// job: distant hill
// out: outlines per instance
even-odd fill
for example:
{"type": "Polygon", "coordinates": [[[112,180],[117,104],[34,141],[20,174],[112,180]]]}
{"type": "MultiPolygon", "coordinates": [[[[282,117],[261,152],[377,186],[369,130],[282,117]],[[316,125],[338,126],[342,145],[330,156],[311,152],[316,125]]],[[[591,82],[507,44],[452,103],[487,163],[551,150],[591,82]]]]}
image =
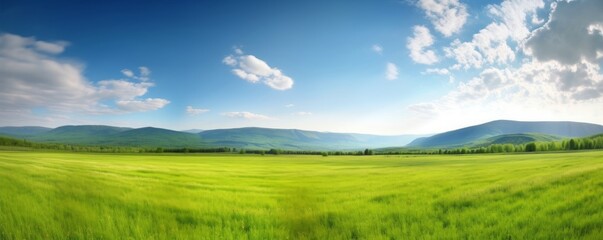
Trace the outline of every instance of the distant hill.
{"type": "MultiPolygon", "coordinates": [[[[523,134],[530,133],[551,135],[561,137],[583,137],[603,133],[603,126],[595,124],[574,122],[527,122],[503,120],[499,120],[442,133],[429,137],[416,139],[406,146],[411,148],[448,147],[446,148],[459,147],[474,144],[480,141],[487,141],[486,139],[502,135],[515,134],[523,134]]],[[[506,138],[498,139],[494,138],[489,140],[498,142],[513,141],[524,141],[528,136],[506,136],[506,138]]],[[[537,136],[533,134],[531,137],[537,136]]]]}
{"type": "Polygon", "coordinates": [[[53,129],[41,130],[34,134],[33,131],[23,128],[9,129],[13,132],[33,132],[29,135],[4,134],[9,136],[20,137],[33,141],[43,142],[87,145],[155,147],[176,148],[200,148],[229,147],[267,150],[271,148],[289,150],[350,150],[405,145],[420,135],[381,136],[375,135],[321,132],[292,129],[244,128],[209,130],[198,133],[191,133],[151,127],[140,128],[136,129],[97,125],[84,125],[80,126],[64,126],[53,129]]]}
{"type": "Polygon", "coordinates": [[[201,147],[204,145],[201,141],[200,137],[196,134],[151,127],[144,127],[146,128],[141,128],[124,131],[111,136],[110,141],[106,144],[117,145],[152,147],[175,147],[179,148],[186,147],[201,147]]]}
{"type": "Polygon", "coordinates": [[[361,134],[335,133],[325,132],[309,131],[294,129],[281,129],[259,128],[251,127],[249,128],[221,129],[204,131],[199,134],[204,141],[212,145],[221,146],[229,146],[241,148],[256,149],[268,149],[273,148],[295,150],[335,150],[348,149],[371,148],[405,145],[418,136],[414,135],[384,136],[361,134]]]}
{"type": "Polygon", "coordinates": [[[0,135],[5,135],[14,137],[31,136],[40,134],[52,130],[52,128],[39,127],[35,126],[24,126],[22,127],[0,127],[0,135]]]}
{"type": "Polygon", "coordinates": [[[101,144],[107,141],[110,141],[111,136],[124,131],[130,130],[133,128],[126,128],[109,126],[99,125],[81,125],[77,126],[63,126],[27,138],[33,141],[44,142],[79,144],[101,144]]]}
{"type": "Polygon", "coordinates": [[[128,128],[98,125],[64,126],[53,129],[38,127],[0,127],[0,134],[38,142],[64,143],[69,144],[105,146],[126,146],[180,148],[203,148],[226,147],[267,150],[272,148],[287,150],[355,150],[367,148],[373,149],[380,148],[396,149],[407,144],[406,148],[450,148],[472,146],[485,146],[491,144],[502,144],[506,143],[521,144],[533,141],[553,141],[569,137],[583,137],[603,133],[603,126],[594,124],[571,122],[524,122],[500,120],[443,133],[427,137],[420,135],[383,136],[366,134],[321,132],[292,129],[277,129],[250,127],[244,128],[208,130],[197,133],[191,133],[151,127],[139,128],[128,128]]]}
{"type": "Polygon", "coordinates": [[[486,146],[494,144],[512,144],[516,145],[520,144],[524,144],[532,142],[545,142],[558,141],[564,138],[562,137],[551,135],[535,133],[527,133],[523,134],[504,134],[488,138],[473,144],[476,146],[486,146]]]}
{"type": "Polygon", "coordinates": [[[197,134],[203,131],[205,130],[199,129],[189,129],[187,130],[183,130],[180,132],[191,133],[197,134]]]}

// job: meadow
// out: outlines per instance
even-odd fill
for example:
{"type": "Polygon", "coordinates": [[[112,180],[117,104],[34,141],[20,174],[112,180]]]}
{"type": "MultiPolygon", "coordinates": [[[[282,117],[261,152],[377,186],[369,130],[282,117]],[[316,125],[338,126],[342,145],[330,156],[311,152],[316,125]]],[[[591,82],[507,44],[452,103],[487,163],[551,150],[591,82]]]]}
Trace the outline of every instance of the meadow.
{"type": "Polygon", "coordinates": [[[240,155],[216,154],[108,154],[14,151],[0,151],[0,239],[460,239],[603,239],[603,151],[507,154],[353,156],[240,155]]]}

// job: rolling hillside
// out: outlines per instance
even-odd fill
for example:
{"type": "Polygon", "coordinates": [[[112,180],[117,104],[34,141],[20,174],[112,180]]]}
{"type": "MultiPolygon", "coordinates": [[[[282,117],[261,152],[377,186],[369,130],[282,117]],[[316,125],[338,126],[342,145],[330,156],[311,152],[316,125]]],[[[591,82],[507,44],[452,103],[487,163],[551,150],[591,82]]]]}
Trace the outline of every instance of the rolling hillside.
{"type": "MultiPolygon", "coordinates": [[[[486,139],[502,135],[515,134],[520,134],[533,133],[551,135],[561,137],[582,137],[596,134],[603,133],[603,126],[589,123],[569,122],[526,122],[503,120],[499,120],[477,125],[438,134],[430,137],[417,139],[406,146],[409,147],[420,148],[439,147],[459,147],[474,144],[480,141],[486,141],[486,139]]],[[[497,140],[500,142],[508,141],[511,139],[501,139],[497,140]]],[[[496,141],[496,139],[491,139],[491,141],[496,141]]]]}
{"type": "Polygon", "coordinates": [[[502,144],[507,143],[518,144],[536,141],[552,141],[570,137],[582,137],[603,133],[603,126],[594,124],[571,122],[524,122],[500,120],[443,133],[428,137],[413,135],[384,136],[365,134],[320,132],[294,129],[277,129],[250,127],[244,128],[206,130],[199,133],[194,133],[149,127],[132,129],[120,127],[96,125],[64,126],[53,129],[38,127],[6,127],[0,128],[0,134],[39,142],[43,142],[105,146],[126,146],[180,148],[203,148],[226,147],[267,150],[272,148],[287,150],[348,150],[401,147],[407,144],[406,148],[452,148],[466,146],[485,146],[491,144],[502,144]]]}
{"type": "Polygon", "coordinates": [[[204,142],[217,146],[227,146],[252,149],[265,149],[274,148],[294,150],[329,150],[348,149],[371,148],[405,145],[418,136],[416,135],[385,136],[362,134],[357,134],[337,133],[310,131],[291,129],[279,129],[257,128],[251,128],[220,129],[214,130],[209,130],[199,133],[204,142]]]}
{"type": "MultiPolygon", "coordinates": [[[[420,135],[383,136],[364,134],[331,133],[327,132],[308,131],[293,129],[245,128],[211,130],[194,133],[149,127],[135,129],[97,125],[84,125],[80,126],[64,126],[53,129],[39,130],[37,134],[21,135],[5,133],[4,135],[22,138],[38,142],[75,144],[84,145],[119,146],[159,147],[170,148],[199,148],[228,147],[267,150],[271,148],[289,150],[343,150],[397,146],[405,145],[420,135]]],[[[10,133],[27,133],[32,132],[31,127],[10,127],[10,133]]]]}
{"type": "Polygon", "coordinates": [[[85,145],[102,144],[110,140],[111,137],[116,134],[124,131],[131,130],[131,128],[126,128],[109,126],[99,125],[81,125],[77,126],[63,126],[26,138],[33,141],[58,143],[81,144],[85,145]]]}
{"type": "Polygon", "coordinates": [[[34,126],[25,126],[21,127],[0,127],[0,135],[5,135],[15,137],[32,136],[47,132],[53,129],[51,128],[40,127],[34,126]]]}
{"type": "Polygon", "coordinates": [[[108,144],[113,145],[140,146],[145,147],[167,147],[165,148],[174,147],[178,148],[187,147],[200,147],[204,146],[199,136],[195,134],[176,131],[158,128],[146,127],[145,128],[141,128],[124,131],[111,136],[110,141],[108,144]]]}
{"type": "Polygon", "coordinates": [[[520,134],[508,134],[500,135],[484,139],[473,144],[475,146],[486,146],[494,144],[524,144],[532,142],[549,142],[562,140],[564,138],[557,136],[544,134],[534,133],[524,133],[520,134]]]}

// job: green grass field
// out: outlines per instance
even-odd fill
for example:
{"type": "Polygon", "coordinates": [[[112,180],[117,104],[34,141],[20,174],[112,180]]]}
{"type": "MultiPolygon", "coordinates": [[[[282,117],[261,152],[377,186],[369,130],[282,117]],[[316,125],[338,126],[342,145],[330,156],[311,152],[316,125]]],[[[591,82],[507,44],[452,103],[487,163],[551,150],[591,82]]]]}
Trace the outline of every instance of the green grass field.
{"type": "Polygon", "coordinates": [[[142,155],[94,154],[0,151],[0,239],[460,239],[603,239],[603,151],[535,154],[428,156],[283,156],[225,155],[142,155]]]}

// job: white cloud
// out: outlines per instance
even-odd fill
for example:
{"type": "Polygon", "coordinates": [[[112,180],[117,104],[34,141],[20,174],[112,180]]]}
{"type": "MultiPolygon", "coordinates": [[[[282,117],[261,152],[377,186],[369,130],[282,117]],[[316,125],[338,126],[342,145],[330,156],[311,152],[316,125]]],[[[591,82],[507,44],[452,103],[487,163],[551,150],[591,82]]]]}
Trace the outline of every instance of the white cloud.
{"type": "Polygon", "coordinates": [[[598,109],[597,105],[603,104],[603,76],[600,72],[600,66],[584,61],[580,64],[569,66],[553,61],[543,63],[536,60],[522,64],[519,68],[488,68],[484,70],[477,76],[466,82],[460,82],[455,89],[439,99],[429,102],[418,103],[409,107],[410,111],[422,115],[425,120],[434,119],[441,122],[462,121],[469,119],[484,121],[507,118],[529,120],[557,119],[564,116],[574,117],[583,121],[600,119],[603,115],[592,109],[598,109]]]}
{"type": "Polygon", "coordinates": [[[139,67],[140,75],[138,79],[142,81],[148,81],[150,76],[151,72],[149,68],[144,66],[140,66],[142,67],[139,67]]]}
{"type": "Polygon", "coordinates": [[[537,24],[542,21],[537,18],[537,10],[545,7],[544,0],[505,0],[499,5],[489,5],[488,8],[489,12],[494,16],[499,18],[504,25],[510,30],[508,34],[513,41],[520,42],[530,35],[530,30],[526,24],[527,18],[531,15],[531,22],[537,24]]]}
{"type": "Polygon", "coordinates": [[[63,41],[53,42],[53,43],[42,41],[35,41],[34,46],[36,50],[52,54],[58,54],[63,52],[68,43],[63,41]]]}
{"type": "MultiPolygon", "coordinates": [[[[537,12],[546,6],[542,0],[507,0],[498,5],[489,5],[487,9],[493,21],[472,36],[471,40],[465,43],[455,39],[444,51],[449,58],[453,58],[456,62],[450,69],[485,68],[477,76],[458,83],[452,91],[436,100],[419,103],[409,106],[409,119],[414,119],[414,124],[428,126],[429,131],[433,131],[434,127],[443,123],[456,123],[464,125],[498,119],[537,120],[548,119],[599,122],[603,119],[603,112],[597,110],[603,105],[603,77],[600,60],[603,55],[603,2],[581,0],[552,2],[548,18],[539,19],[537,12]],[[518,54],[518,50],[523,50],[524,54],[518,54]]],[[[423,73],[440,73],[439,69],[428,69],[423,73]]]]}
{"type": "Polygon", "coordinates": [[[407,47],[410,51],[409,55],[414,62],[420,63],[429,65],[438,62],[438,58],[433,50],[426,50],[426,48],[430,47],[434,42],[432,35],[430,33],[429,29],[424,26],[415,26],[413,29],[413,37],[409,37],[407,40],[407,47]]]}
{"type": "Polygon", "coordinates": [[[122,74],[127,77],[131,78],[135,76],[134,75],[133,71],[132,71],[128,69],[125,69],[121,70],[122,74]]]}
{"type": "Polygon", "coordinates": [[[49,114],[86,113],[124,113],[124,112],[155,109],[165,106],[169,101],[162,99],[152,99],[138,100],[153,84],[144,82],[140,83],[130,82],[126,80],[105,80],[95,83],[87,80],[83,74],[83,67],[72,61],[62,60],[55,55],[60,53],[67,44],[62,42],[54,43],[49,43],[38,41],[32,37],[23,37],[12,34],[1,34],[0,39],[0,105],[2,109],[0,116],[16,112],[24,114],[34,109],[45,109],[49,114]],[[132,101],[139,101],[143,103],[137,103],[132,101]]]}
{"type": "Polygon", "coordinates": [[[121,109],[128,112],[141,112],[160,109],[171,102],[167,100],[159,98],[148,98],[143,100],[121,100],[116,102],[116,105],[121,109]]]}
{"type": "Polygon", "coordinates": [[[385,78],[388,80],[394,80],[398,78],[398,70],[397,66],[393,63],[389,62],[386,65],[385,78]]]}
{"type": "Polygon", "coordinates": [[[234,74],[240,78],[250,82],[253,83],[255,83],[259,81],[260,79],[261,78],[256,75],[251,73],[244,72],[246,71],[239,69],[234,69],[232,70],[233,74],[234,74]]]}
{"type": "Polygon", "coordinates": [[[481,53],[477,51],[476,46],[469,42],[461,42],[457,39],[452,42],[450,47],[444,48],[445,54],[446,52],[446,57],[453,58],[456,60],[457,64],[453,65],[453,69],[465,68],[466,69],[473,67],[477,68],[481,68],[483,63],[483,58],[481,53]]]}
{"type": "Polygon", "coordinates": [[[285,106],[286,108],[290,108],[296,106],[293,104],[286,104],[285,106]]]}
{"type": "Polygon", "coordinates": [[[450,71],[448,69],[444,68],[429,68],[424,72],[421,74],[429,74],[446,75],[450,75],[450,71]]]}
{"type": "Polygon", "coordinates": [[[283,75],[280,70],[276,69],[272,77],[269,77],[265,79],[264,83],[270,87],[277,90],[286,90],[292,88],[294,82],[293,81],[290,77],[283,75]]]}
{"type": "Polygon", "coordinates": [[[237,62],[237,60],[232,55],[228,55],[230,56],[225,57],[222,62],[227,65],[230,66],[236,66],[237,62]]]}
{"type": "Polygon", "coordinates": [[[598,53],[603,51],[603,36],[597,26],[603,25],[603,1],[593,0],[594,1],[577,0],[569,2],[562,1],[554,3],[552,9],[548,22],[543,26],[535,31],[526,42],[524,50],[530,55],[541,61],[557,61],[562,64],[578,64],[585,60],[590,62],[594,62],[599,58],[598,53]]]}
{"type": "Polygon", "coordinates": [[[516,56],[514,52],[507,44],[507,40],[511,31],[504,24],[492,23],[485,28],[474,34],[471,42],[465,42],[461,43],[458,39],[452,42],[450,47],[445,48],[446,56],[455,59],[457,63],[456,68],[461,68],[468,69],[472,67],[477,68],[481,68],[485,63],[492,64],[506,64],[514,60],[516,56]]]}
{"type": "Polygon", "coordinates": [[[149,68],[144,66],[140,66],[142,67],[139,67],[139,75],[137,76],[132,70],[128,69],[122,69],[121,72],[123,75],[129,78],[138,80],[142,81],[146,81],[150,80],[149,75],[150,77],[151,72],[149,68]]]}
{"type": "Polygon", "coordinates": [[[103,80],[98,82],[97,94],[100,98],[105,99],[131,100],[137,97],[145,95],[149,87],[151,87],[155,84],[147,82],[136,83],[123,80],[103,80]]]}
{"type": "Polygon", "coordinates": [[[526,22],[529,15],[532,14],[532,21],[538,21],[536,14],[537,10],[544,7],[543,0],[507,0],[498,5],[489,5],[488,10],[495,20],[477,33],[473,35],[472,40],[468,42],[462,42],[458,39],[452,42],[450,47],[444,48],[447,57],[455,59],[457,63],[453,67],[454,69],[465,68],[463,69],[476,68],[481,68],[486,64],[493,64],[504,65],[513,62],[516,58],[515,52],[509,45],[508,41],[510,40],[520,44],[529,35],[530,31],[526,22]]]}
{"type": "Polygon", "coordinates": [[[459,32],[466,22],[468,15],[466,5],[456,0],[419,0],[417,3],[418,7],[424,10],[427,17],[434,26],[435,29],[445,36],[448,37],[455,33],[459,32]]]}
{"type": "Polygon", "coordinates": [[[264,115],[248,112],[224,112],[226,113],[222,113],[222,115],[227,117],[234,118],[246,119],[253,120],[272,120],[273,118],[264,115]]]}
{"type": "Polygon", "coordinates": [[[297,112],[292,115],[301,116],[309,116],[314,114],[312,112],[308,112],[300,111],[301,112],[297,112]]]}
{"type": "Polygon", "coordinates": [[[209,109],[195,108],[191,106],[187,106],[185,111],[186,111],[187,114],[192,115],[197,115],[205,113],[209,111],[209,109]]]}
{"type": "Polygon", "coordinates": [[[280,69],[271,67],[264,61],[252,55],[233,56],[231,55],[223,59],[223,63],[234,68],[232,73],[242,79],[253,83],[262,82],[273,89],[278,90],[284,90],[291,89],[294,83],[293,79],[288,76],[284,75],[280,69]]]}
{"type": "Polygon", "coordinates": [[[383,50],[382,46],[378,45],[379,44],[375,44],[372,46],[372,50],[376,53],[381,55],[383,51],[383,50]]]}

